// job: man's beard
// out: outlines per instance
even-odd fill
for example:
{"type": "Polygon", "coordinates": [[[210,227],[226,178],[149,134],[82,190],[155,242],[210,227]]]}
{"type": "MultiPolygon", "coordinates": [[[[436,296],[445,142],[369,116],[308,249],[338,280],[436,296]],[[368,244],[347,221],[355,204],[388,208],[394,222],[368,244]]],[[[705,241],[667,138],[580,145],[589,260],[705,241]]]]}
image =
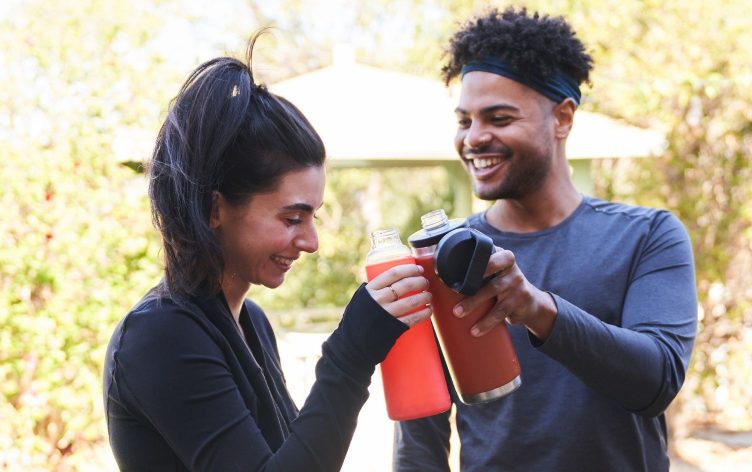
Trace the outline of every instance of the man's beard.
{"type": "MultiPolygon", "coordinates": [[[[507,147],[489,146],[483,148],[477,148],[472,151],[479,153],[496,153],[502,155],[506,160],[507,172],[502,181],[492,188],[473,180],[474,192],[479,199],[491,201],[501,199],[520,199],[540,189],[549,173],[551,166],[550,152],[546,152],[539,149],[527,149],[520,153],[513,154],[507,147]]],[[[469,156],[474,152],[467,152],[469,156]]]]}

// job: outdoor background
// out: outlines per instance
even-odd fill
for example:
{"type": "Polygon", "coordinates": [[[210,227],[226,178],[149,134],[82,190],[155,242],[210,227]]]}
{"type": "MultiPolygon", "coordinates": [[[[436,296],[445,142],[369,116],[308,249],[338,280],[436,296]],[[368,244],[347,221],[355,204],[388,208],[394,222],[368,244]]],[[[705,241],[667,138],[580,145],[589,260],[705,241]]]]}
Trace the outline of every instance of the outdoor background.
{"type": "MultiPolygon", "coordinates": [[[[140,164],[147,159],[168,103],[195,65],[219,54],[242,55],[246,37],[261,26],[275,27],[259,41],[254,62],[255,74],[273,90],[275,82],[331,64],[333,46],[346,43],[355,49],[357,62],[432,78],[438,77],[444,45],[459,20],[489,4],[502,7],[510,3],[449,0],[268,0],[1,0],[0,5],[0,470],[114,471],[103,420],[101,374],[105,348],[115,324],[161,275],[159,239],[152,227],[140,164]]],[[[752,470],[752,196],[752,3],[748,0],[553,0],[526,2],[530,8],[567,16],[597,62],[582,108],[666,133],[666,150],[650,159],[601,159],[592,166],[593,194],[604,198],[670,209],[687,225],[694,246],[700,302],[698,335],[691,368],[682,392],[669,413],[677,470],[752,470]]],[[[329,333],[358,283],[374,218],[407,236],[419,227],[419,214],[440,207],[454,214],[455,189],[443,167],[413,169],[330,169],[319,225],[321,250],[300,260],[280,290],[253,290],[250,296],[267,309],[281,336],[290,341],[283,355],[294,364],[298,332],[329,333]]],[[[347,464],[384,461],[367,441],[391,447],[390,428],[375,384],[347,464]],[[374,417],[380,426],[363,432],[374,417]]],[[[393,111],[421,121],[421,111],[404,104],[393,111]]],[[[341,120],[356,121],[369,110],[356,107],[341,120]]]]}

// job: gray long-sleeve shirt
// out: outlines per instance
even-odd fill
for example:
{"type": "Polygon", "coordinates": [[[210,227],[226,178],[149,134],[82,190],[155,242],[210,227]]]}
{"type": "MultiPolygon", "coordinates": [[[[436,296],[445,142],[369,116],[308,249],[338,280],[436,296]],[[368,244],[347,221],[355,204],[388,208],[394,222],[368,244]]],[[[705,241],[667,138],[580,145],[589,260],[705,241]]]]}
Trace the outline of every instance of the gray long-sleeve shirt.
{"type": "MultiPolygon", "coordinates": [[[[688,365],[696,331],[697,300],[691,246],[686,232],[680,222],[668,212],[617,204],[586,197],[574,213],[558,225],[540,232],[520,234],[497,231],[480,215],[471,216],[469,224],[492,237],[496,245],[512,251],[522,272],[533,285],[553,295],[559,312],[552,333],[542,344],[523,327],[509,326],[522,370],[522,386],[511,394],[488,404],[471,406],[456,403],[457,426],[461,444],[460,461],[462,471],[554,471],[558,472],[617,471],[668,471],[666,423],[663,412],[681,388],[688,365]]],[[[426,419],[400,423],[396,432],[395,467],[398,472],[448,470],[449,421],[445,414],[426,419]]]]}

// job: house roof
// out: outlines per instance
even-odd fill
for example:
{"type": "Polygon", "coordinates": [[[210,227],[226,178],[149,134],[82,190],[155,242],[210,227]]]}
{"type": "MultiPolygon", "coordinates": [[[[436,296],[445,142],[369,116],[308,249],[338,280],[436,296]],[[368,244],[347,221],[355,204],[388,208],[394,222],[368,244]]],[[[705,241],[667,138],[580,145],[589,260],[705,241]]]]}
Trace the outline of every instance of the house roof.
{"type": "MultiPolygon", "coordinates": [[[[456,123],[453,111],[457,104],[458,87],[448,88],[440,81],[355,63],[351,60],[344,60],[327,67],[269,85],[271,91],[288,99],[302,111],[320,134],[326,146],[329,162],[334,165],[350,166],[434,164],[458,159],[453,145],[456,123]]],[[[647,157],[660,152],[664,146],[664,139],[661,133],[636,127],[604,115],[580,110],[575,114],[575,123],[567,143],[567,154],[570,159],[583,159],[625,157],[647,157]]]]}

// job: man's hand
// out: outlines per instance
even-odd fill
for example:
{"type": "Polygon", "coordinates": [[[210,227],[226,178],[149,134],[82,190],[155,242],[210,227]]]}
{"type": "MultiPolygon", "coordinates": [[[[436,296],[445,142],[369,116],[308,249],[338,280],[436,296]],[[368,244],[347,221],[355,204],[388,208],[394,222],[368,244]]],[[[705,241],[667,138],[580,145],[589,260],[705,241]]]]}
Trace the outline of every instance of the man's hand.
{"type": "Polygon", "coordinates": [[[485,276],[494,276],[474,295],[467,298],[454,307],[454,314],[459,317],[466,315],[490,298],[496,298],[496,304],[470,329],[473,336],[481,336],[506,319],[509,323],[525,325],[532,334],[542,341],[547,339],[553,327],[557,312],[556,306],[551,295],[538,289],[529,282],[516,264],[514,253],[497,247],[496,252],[492,254],[485,272],[485,276]]]}

